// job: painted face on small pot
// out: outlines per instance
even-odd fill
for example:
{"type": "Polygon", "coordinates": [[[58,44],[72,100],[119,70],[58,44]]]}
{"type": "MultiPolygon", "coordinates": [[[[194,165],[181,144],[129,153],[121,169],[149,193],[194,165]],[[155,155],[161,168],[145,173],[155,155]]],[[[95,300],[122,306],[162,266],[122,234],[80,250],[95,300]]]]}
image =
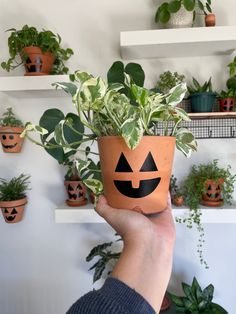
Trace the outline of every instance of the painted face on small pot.
{"type": "Polygon", "coordinates": [[[1,139],[2,145],[5,149],[10,150],[16,147],[18,143],[16,141],[16,136],[18,135],[12,134],[1,134],[1,139]]]}
{"type": "Polygon", "coordinates": [[[18,212],[16,208],[2,208],[2,210],[4,217],[7,222],[13,222],[15,221],[18,214],[18,212]]]}
{"type": "MultiPolygon", "coordinates": [[[[158,186],[161,180],[157,175],[158,170],[152,155],[151,152],[149,152],[141,167],[139,171],[140,173],[140,180],[137,187],[133,186],[132,180],[114,180],[114,184],[119,192],[124,195],[131,198],[142,198],[147,196],[153,192],[158,186]],[[153,172],[153,178],[146,179],[142,179],[142,174],[147,172],[153,172]]],[[[124,154],[122,152],[115,170],[116,173],[121,173],[121,179],[122,177],[122,173],[128,173],[126,172],[132,173],[133,171],[131,166],[128,162],[124,154]]]]}
{"type": "Polygon", "coordinates": [[[69,200],[77,200],[81,198],[84,198],[85,194],[84,187],[82,183],[78,181],[71,181],[67,186],[67,191],[69,200]]]}

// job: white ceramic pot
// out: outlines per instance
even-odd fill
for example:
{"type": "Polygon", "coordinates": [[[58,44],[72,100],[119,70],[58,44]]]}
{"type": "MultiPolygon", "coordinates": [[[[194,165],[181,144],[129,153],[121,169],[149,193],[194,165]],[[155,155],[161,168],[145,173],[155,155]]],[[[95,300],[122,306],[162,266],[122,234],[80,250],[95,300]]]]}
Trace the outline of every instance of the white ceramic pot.
{"type": "Polygon", "coordinates": [[[165,28],[185,28],[192,27],[193,25],[193,11],[187,11],[182,5],[180,9],[177,13],[171,14],[171,17],[169,21],[165,26],[165,28]]]}

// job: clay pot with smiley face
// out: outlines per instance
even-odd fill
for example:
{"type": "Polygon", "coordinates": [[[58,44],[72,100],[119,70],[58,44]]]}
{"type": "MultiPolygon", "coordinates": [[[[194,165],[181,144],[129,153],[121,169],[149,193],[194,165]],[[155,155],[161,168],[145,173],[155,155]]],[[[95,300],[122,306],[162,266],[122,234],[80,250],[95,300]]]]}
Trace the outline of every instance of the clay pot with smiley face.
{"type": "Polygon", "coordinates": [[[67,179],[64,183],[68,195],[68,199],[66,201],[67,205],[73,207],[82,206],[87,204],[86,192],[86,188],[84,184],[81,180],[71,180],[67,181],[67,179]]]}
{"type": "Polygon", "coordinates": [[[11,201],[1,201],[0,203],[0,207],[6,223],[15,223],[20,222],[23,218],[23,217],[25,206],[27,203],[27,199],[26,197],[19,200],[11,201]]]}
{"type": "Polygon", "coordinates": [[[44,52],[38,47],[34,46],[31,46],[23,48],[23,52],[27,57],[25,64],[25,69],[26,71],[25,76],[31,76],[48,75],[51,71],[53,64],[55,60],[55,55],[50,52],[44,52]]]}
{"type": "Polygon", "coordinates": [[[222,189],[221,187],[224,182],[224,180],[222,177],[221,179],[215,180],[209,179],[205,181],[205,185],[206,193],[205,192],[202,196],[201,204],[206,206],[215,207],[220,206],[223,204],[222,193],[222,189]]]}
{"type": "Polygon", "coordinates": [[[130,150],[122,137],[116,136],[106,136],[98,139],[98,145],[100,157],[102,175],[102,179],[104,184],[104,192],[109,204],[113,207],[122,209],[123,208],[136,210],[146,214],[161,212],[167,207],[167,199],[175,147],[175,138],[170,136],[143,136],[141,142],[134,150],[130,150]]]}
{"type": "Polygon", "coordinates": [[[20,134],[23,132],[24,128],[20,127],[2,126],[4,127],[0,127],[0,140],[2,144],[3,151],[7,153],[20,153],[24,139],[20,137],[20,134]]]}

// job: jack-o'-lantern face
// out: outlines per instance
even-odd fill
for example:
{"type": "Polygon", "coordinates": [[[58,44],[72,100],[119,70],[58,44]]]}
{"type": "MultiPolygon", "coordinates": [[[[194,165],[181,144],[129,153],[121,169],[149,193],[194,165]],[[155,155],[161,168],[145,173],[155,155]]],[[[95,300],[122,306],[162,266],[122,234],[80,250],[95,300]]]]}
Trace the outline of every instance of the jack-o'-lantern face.
{"type": "Polygon", "coordinates": [[[2,209],[4,217],[7,222],[14,222],[15,218],[16,219],[18,212],[16,209],[17,208],[4,208],[2,209]]]}
{"type": "Polygon", "coordinates": [[[83,183],[78,181],[73,182],[72,180],[67,186],[67,191],[69,200],[77,200],[83,198],[84,198],[85,194],[83,183]]]}
{"type": "MultiPolygon", "coordinates": [[[[128,197],[133,198],[142,198],[147,196],[153,192],[157,187],[162,179],[160,177],[156,177],[155,173],[153,179],[140,179],[139,183],[139,187],[133,187],[132,182],[131,180],[114,180],[114,183],[118,191],[122,194],[128,197]]],[[[151,152],[149,152],[142,166],[139,171],[142,173],[143,172],[157,172],[158,170],[153,158],[151,152]]],[[[122,152],[115,170],[116,173],[128,172],[132,173],[133,171],[124,154],[122,152]]]]}
{"type": "Polygon", "coordinates": [[[25,65],[27,69],[28,72],[41,72],[42,70],[42,60],[39,55],[38,57],[37,54],[35,57],[33,54],[32,61],[29,57],[26,61],[26,64],[25,65]]]}
{"type": "Polygon", "coordinates": [[[16,147],[18,143],[16,141],[16,136],[13,134],[9,134],[5,133],[7,134],[1,134],[1,140],[3,148],[7,149],[5,150],[10,150],[16,147]]]}

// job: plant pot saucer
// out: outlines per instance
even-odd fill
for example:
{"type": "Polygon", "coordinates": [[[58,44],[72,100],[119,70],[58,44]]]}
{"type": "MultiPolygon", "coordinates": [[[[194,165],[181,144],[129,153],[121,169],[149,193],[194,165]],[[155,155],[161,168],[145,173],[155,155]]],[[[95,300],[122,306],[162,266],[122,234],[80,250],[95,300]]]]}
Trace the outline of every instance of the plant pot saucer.
{"type": "Polygon", "coordinates": [[[82,206],[87,204],[87,199],[82,199],[84,200],[74,201],[70,200],[66,200],[66,204],[71,207],[73,207],[82,206]]]}
{"type": "Polygon", "coordinates": [[[201,204],[205,206],[212,207],[219,207],[223,205],[223,199],[222,199],[218,201],[211,201],[205,200],[201,200],[201,204]]]}

